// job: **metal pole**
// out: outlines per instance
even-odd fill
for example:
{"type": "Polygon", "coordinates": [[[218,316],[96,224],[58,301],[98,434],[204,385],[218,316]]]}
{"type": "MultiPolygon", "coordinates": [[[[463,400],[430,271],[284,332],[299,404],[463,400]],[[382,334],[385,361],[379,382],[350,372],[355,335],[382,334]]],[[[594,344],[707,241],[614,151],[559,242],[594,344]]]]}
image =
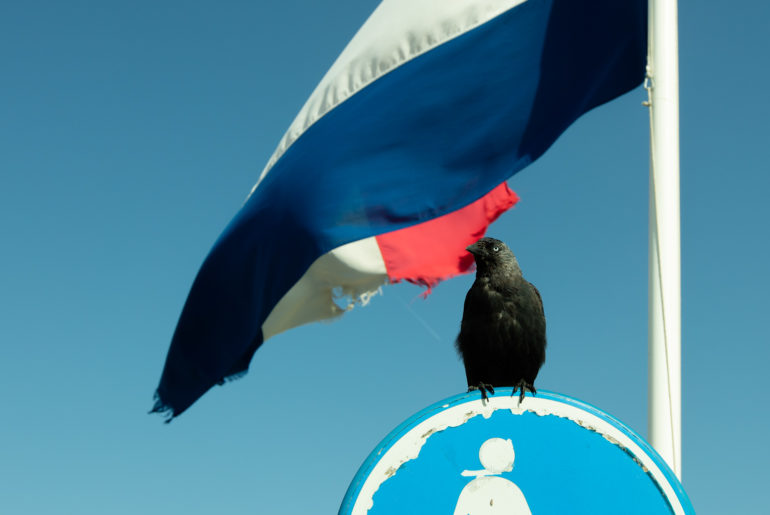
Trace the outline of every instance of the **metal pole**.
{"type": "Polygon", "coordinates": [[[681,284],[679,178],[679,114],[677,0],[649,0],[649,28],[648,87],[650,91],[651,145],[649,265],[649,360],[648,437],[652,445],[681,480],[681,284]]]}

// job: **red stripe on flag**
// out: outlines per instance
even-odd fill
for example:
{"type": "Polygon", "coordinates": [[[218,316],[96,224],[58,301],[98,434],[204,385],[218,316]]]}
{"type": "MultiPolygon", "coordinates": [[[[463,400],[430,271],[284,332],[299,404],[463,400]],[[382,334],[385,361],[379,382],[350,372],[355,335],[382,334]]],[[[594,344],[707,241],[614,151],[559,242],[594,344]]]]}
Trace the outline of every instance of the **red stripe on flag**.
{"type": "Polygon", "coordinates": [[[461,209],[432,220],[410,227],[376,236],[385,264],[389,279],[393,284],[403,280],[416,284],[426,286],[428,290],[426,294],[443,279],[469,272],[473,264],[473,256],[465,250],[467,246],[483,237],[488,226],[504,212],[513,206],[520,198],[503,182],[482,198],[461,209]]]}

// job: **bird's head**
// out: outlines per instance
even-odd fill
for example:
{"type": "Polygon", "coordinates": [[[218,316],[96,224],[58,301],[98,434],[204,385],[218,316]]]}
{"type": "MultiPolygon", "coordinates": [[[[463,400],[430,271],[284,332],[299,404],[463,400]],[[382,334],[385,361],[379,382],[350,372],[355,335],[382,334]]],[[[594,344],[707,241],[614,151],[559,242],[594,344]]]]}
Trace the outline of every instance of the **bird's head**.
{"type": "Polygon", "coordinates": [[[507,246],[504,242],[490,237],[484,237],[465,249],[474,256],[478,271],[483,273],[497,268],[520,272],[519,266],[514,254],[507,246]]]}

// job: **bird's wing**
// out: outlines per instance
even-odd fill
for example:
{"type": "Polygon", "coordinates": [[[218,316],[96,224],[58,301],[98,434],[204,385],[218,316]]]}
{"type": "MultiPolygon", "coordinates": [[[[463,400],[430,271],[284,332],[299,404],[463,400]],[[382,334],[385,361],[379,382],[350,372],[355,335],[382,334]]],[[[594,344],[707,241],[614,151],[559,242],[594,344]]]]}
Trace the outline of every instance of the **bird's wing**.
{"type": "Polygon", "coordinates": [[[528,282],[528,283],[532,289],[532,290],[535,294],[537,301],[537,303],[541,312],[544,313],[544,311],[542,299],[541,295],[538,289],[533,284],[528,282]]]}

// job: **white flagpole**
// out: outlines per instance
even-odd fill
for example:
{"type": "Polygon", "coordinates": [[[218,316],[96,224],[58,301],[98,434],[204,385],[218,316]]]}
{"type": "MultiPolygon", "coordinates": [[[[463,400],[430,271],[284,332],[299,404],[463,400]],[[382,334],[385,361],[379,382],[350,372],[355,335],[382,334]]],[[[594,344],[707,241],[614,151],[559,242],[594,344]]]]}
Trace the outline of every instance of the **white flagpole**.
{"type": "Polygon", "coordinates": [[[679,172],[679,97],[678,74],[678,20],[676,0],[649,0],[649,32],[648,81],[651,138],[649,265],[649,359],[648,436],[652,445],[681,480],[681,302],[679,172]]]}

